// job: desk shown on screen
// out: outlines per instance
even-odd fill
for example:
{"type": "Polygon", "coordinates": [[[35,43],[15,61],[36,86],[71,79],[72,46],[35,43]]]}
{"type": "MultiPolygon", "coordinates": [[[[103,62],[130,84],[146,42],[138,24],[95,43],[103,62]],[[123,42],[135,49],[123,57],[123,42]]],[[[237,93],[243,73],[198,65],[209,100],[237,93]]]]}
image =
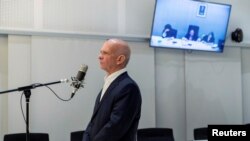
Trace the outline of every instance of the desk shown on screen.
{"type": "Polygon", "coordinates": [[[159,46],[163,47],[185,49],[198,50],[215,51],[219,51],[220,49],[217,44],[206,43],[197,41],[192,41],[183,39],[173,38],[163,38],[159,36],[152,36],[151,41],[150,41],[152,46],[159,46]]]}

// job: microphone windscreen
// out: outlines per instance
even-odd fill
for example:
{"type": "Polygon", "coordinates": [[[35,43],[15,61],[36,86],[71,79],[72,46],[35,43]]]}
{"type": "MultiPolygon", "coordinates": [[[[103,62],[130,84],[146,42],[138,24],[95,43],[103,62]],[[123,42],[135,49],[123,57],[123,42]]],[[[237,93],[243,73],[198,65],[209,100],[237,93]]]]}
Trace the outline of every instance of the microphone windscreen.
{"type": "Polygon", "coordinates": [[[88,68],[88,66],[83,64],[84,65],[81,65],[80,69],[77,74],[76,79],[80,81],[82,81],[84,79],[86,72],[88,68]]]}

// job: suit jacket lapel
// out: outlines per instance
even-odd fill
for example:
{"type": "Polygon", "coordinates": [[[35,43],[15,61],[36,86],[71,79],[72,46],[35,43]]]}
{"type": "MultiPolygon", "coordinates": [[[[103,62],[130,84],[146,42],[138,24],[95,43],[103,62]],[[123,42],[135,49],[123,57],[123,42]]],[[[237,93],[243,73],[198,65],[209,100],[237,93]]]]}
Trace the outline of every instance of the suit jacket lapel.
{"type": "Polygon", "coordinates": [[[100,106],[98,106],[100,103],[100,99],[102,91],[103,90],[101,90],[98,95],[95,102],[94,110],[93,114],[94,116],[94,114],[98,108],[100,106]]]}
{"type": "Polygon", "coordinates": [[[101,91],[96,100],[95,109],[94,107],[94,112],[91,119],[95,119],[93,118],[95,117],[97,112],[100,108],[100,107],[105,99],[105,97],[106,99],[108,95],[113,88],[114,88],[115,84],[112,83],[108,88],[104,94],[100,102],[101,91]]]}
{"type": "Polygon", "coordinates": [[[100,100],[101,92],[103,91],[100,92],[96,100],[94,111],[93,115],[92,116],[91,120],[93,120],[96,114],[103,102],[108,96],[111,90],[117,85],[118,85],[119,82],[122,77],[123,79],[122,75],[123,76],[128,73],[126,72],[122,74],[115,79],[108,88],[104,94],[101,100],[100,102],[100,100]]]}

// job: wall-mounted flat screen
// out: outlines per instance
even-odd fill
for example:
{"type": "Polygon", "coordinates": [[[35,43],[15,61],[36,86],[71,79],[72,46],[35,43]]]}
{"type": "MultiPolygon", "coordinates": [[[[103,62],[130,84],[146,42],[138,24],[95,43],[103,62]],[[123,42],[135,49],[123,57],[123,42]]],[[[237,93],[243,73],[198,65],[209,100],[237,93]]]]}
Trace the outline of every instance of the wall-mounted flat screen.
{"type": "Polygon", "coordinates": [[[223,52],[224,44],[225,44],[227,31],[230,15],[231,9],[231,5],[227,4],[208,2],[203,1],[187,0],[156,0],[153,20],[150,38],[150,46],[152,47],[171,48],[193,50],[198,50],[216,52],[223,52]]]}

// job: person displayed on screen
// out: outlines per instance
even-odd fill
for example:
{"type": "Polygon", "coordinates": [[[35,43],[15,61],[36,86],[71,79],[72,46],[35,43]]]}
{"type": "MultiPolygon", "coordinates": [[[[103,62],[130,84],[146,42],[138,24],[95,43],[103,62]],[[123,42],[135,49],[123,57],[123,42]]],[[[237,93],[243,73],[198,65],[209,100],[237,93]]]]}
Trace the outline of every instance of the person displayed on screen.
{"type": "Polygon", "coordinates": [[[215,39],[214,34],[215,33],[211,32],[206,35],[202,37],[201,41],[203,42],[210,43],[214,43],[215,39]]]}
{"type": "Polygon", "coordinates": [[[184,37],[182,38],[186,40],[197,41],[198,37],[198,33],[199,27],[197,26],[190,25],[188,29],[188,31],[184,37]]]}
{"type": "Polygon", "coordinates": [[[175,38],[176,36],[176,32],[175,31],[170,24],[166,24],[164,27],[163,31],[162,32],[162,38],[175,38]]]}
{"type": "Polygon", "coordinates": [[[131,52],[128,43],[120,39],[110,39],[105,41],[103,45],[100,50],[99,59],[100,68],[106,72],[106,76],[104,78],[104,84],[102,89],[98,95],[96,99],[93,113],[90,121],[84,133],[82,141],[136,141],[138,125],[141,114],[141,106],[142,102],[140,90],[137,84],[129,75],[126,69],[126,67],[129,61],[131,52]]]}

